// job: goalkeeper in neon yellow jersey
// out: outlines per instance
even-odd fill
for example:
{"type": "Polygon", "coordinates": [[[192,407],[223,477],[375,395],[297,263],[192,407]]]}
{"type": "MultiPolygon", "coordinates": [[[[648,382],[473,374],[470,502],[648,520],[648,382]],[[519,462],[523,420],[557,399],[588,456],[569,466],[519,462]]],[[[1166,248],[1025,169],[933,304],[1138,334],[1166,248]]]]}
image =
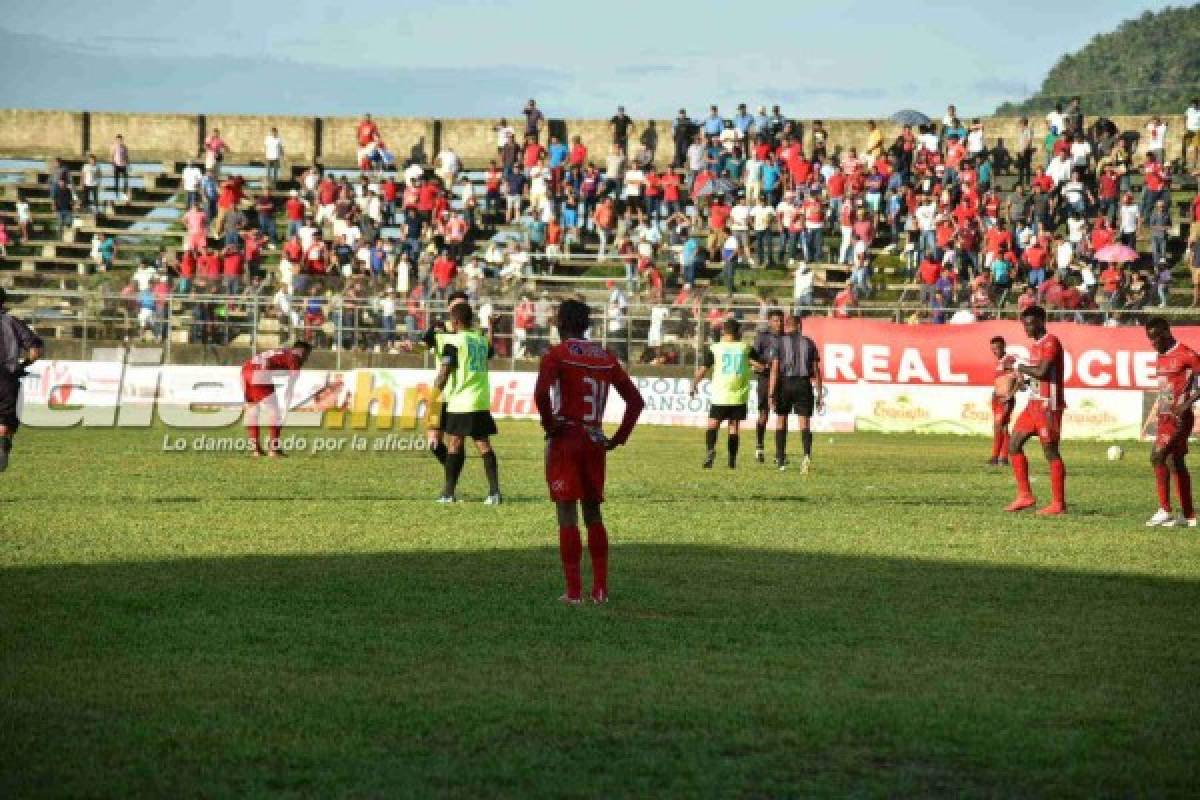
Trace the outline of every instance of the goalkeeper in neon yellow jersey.
{"type": "Polygon", "coordinates": [[[434,385],[442,393],[445,409],[442,425],[447,451],[444,464],[445,485],[438,503],[457,503],[456,488],[465,460],[464,444],[467,437],[471,438],[481,456],[489,486],[489,493],[484,504],[497,505],[502,502],[499,485],[497,460],[489,439],[498,432],[491,411],[491,391],[487,360],[494,354],[490,342],[474,325],[474,315],[468,303],[457,303],[449,309],[448,331],[440,339],[441,361],[434,385]]]}
{"type": "Polygon", "coordinates": [[[741,340],[741,325],[736,319],[729,319],[724,322],[720,341],[709,343],[703,352],[701,364],[695,372],[691,394],[695,396],[700,382],[711,373],[709,388],[711,402],[705,438],[706,454],[702,467],[710,470],[716,458],[716,444],[721,421],[728,424],[728,466],[735,469],[740,439],[740,423],[746,419],[752,369],[762,369],[766,366],[752,347],[741,340]]]}

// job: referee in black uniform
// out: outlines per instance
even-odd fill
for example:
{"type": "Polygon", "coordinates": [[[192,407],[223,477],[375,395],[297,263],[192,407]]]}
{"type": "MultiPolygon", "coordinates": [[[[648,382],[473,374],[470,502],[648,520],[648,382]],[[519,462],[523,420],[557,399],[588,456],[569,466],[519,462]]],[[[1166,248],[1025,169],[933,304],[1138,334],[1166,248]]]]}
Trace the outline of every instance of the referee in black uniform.
{"type": "Polygon", "coordinates": [[[27,325],[8,314],[5,308],[6,292],[0,287],[0,473],[6,470],[12,447],[12,440],[19,426],[17,414],[21,379],[25,373],[26,367],[40,358],[43,342],[27,325]]]}
{"type": "Polygon", "coordinates": [[[804,452],[800,471],[806,475],[811,468],[812,435],[809,422],[814,410],[823,409],[823,386],[818,348],[813,340],[802,333],[800,318],[788,314],[783,320],[783,330],[776,355],[772,362],[770,380],[769,399],[777,416],[775,465],[782,471],[787,467],[786,448],[788,417],[792,413],[798,416],[804,452]]]}
{"type": "Polygon", "coordinates": [[[757,401],[756,436],[756,460],[760,463],[765,462],[765,434],[770,414],[769,389],[771,365],[777,354],[779,341],[783,331],[783,323],[784,315],[781,309],[773,309],[768,314],[768,328],[757,332],[752,347],[764,365],[762,369],[754,368],[757,401]]]}

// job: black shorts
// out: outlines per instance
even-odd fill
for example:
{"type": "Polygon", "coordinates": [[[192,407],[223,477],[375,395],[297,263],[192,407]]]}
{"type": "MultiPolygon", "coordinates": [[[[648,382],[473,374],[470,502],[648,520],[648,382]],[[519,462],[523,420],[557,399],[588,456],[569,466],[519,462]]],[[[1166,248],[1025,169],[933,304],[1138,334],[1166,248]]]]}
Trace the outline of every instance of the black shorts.
{"type": "Polygon", "coordinates": [[[709,419],[720,421],[742,421],[746,419],[747,415],[747,404],[729,405],[720,405],[714,404],[710,406],[709,419]]]}
{"type": "Polygon", "coordinates": [[[15,433],[19,425],[17,413],[20,387],[20,381],[16,376],[8,372],[4,367],[0,367],[0,424],[7,428],[10,434],[15,433]]]}
{"type": "Polygon", "coordinates": [[[426,414],[429,421],[427,425],[427,430],[442,430],[444,426],[447,411],[445,402],[438,403],[432,414],[426,414]]]}
{"type": "Polygon", "coordinates": [[[481,439],[496,435],[498,431],[494,420],[490,411],[475,411],[473,412],[447,412],[443,415],[442,424],[442,429],[445,434],[481,439]]]}
{"type": "Polygon", "coordinates": [[[757,410],[760,414],[764,414],[769,411],[769,374],[755,374],[757,405],[757,410]]]}
{"type": "Polygon", "coordinates": [[[792,414],[804,417],[811,417],[814,409],[814,397],[812,384],[810,378],[800,377],[784,377],[777,389],[776,404],[776,413],[781,416],[792,414]]]}

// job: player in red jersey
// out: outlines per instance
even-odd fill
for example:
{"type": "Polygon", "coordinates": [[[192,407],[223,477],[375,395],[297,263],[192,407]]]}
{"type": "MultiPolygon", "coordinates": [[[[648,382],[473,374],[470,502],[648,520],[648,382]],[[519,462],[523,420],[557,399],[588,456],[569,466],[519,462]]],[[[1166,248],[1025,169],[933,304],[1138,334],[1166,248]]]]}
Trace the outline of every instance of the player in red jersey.
{"type": "Polygon", "coordinates": [[[298,372],[311,352],[311,345],[303,341],[297,341],[289,347],[263,351],[244,363],[241,372],[245,402],[245,422],[251,443],[251,456],[258,457],[262,455],[259,437],[259,425],[260,413],[265,411],[272,432],[268,442],[267,456],[279,458],[282,454],[280,449],[281,419],[285,409],[281,409],[275,395],[276,389],[274,377],[283,372],[287,372],[291,386],[298,376],[298,372]]]}
{"type": "Polygon", "coordinates": [[[608,540],[600,509],[604,496],[606,452],[626,443],[644,407],[644,400],[618,360],[603,347],[584,338],[590,315],[588,305],[576,300],[564,300],[558,309],[557,326],[562,341],[542,357],[534,398],[546,436],[546,480],[557,511],[560,551],[567,588],[561,599],[568,604],[580,604],[582,592],[580,565],[582,550],[576,503],[582,506],[593,573],[592,600],[599,604],[608,600],[607,581],[608,540]],[[616,390],[626,404],[623,419],[614,437],[606,438],[602,427],[604,410],[610,386],[616,390]]]}
{"type": "Polygon", "coordinates": [[[1037,503],[1029,483],[1027,459],[1023,451],[1026,441],[1035,435],[1039,438],[1050,469],[1052,492],[1052,503],[1038,511],[1039,516],[1066,514],[1065,486],[1066,472],[1059,450],[1062,417],[1065,406],[1064,391],[1064,354],[1060,341],[1046,330],[1046,312],[1041,306],[1033,305],[1021,312],[1021,318],[1026,334],[1035,342],[1030,349],[1030,364],[1015,364],[1015,356],[1006,356],[1004,364],[1015,365],[1016,373],[1025,379],[1032,395],[1013,428],[1009,449],[1011,463],[1018,490],[1016,499],[1004,510],[1014,513],[1031,507],[1037,503]]]}
{"type": "Polygon", "coordinates": [[[1150,317],[1145,324],[1146,335],[1158,354],[1156,372],[1159,395],[1156,403],[1157,419],[1157,432],[1151,455],[1160,509],[1145,524],[1151,527],[1197,526],[1189,473],[1184,459],[1188,451],[1188,440],[1194,425],[1193,405],[1200,397],[1196,379],[1200,372],[1200,356],[1173,337],[1168,321],[1160,317],[1150,317]],[[1174,473],[1182,514],[1178,518],[1172,513],[1170,497],[1170,475],[1174,473]]]}
{"type": "Polygon", "coordinates": [[[992,398],[991,402],[993,415],[993,445],[991,458],[988,463],[992,466],[1008,466],[1009,432],[1008,428],[1014,408],[1016,392],[1021,382],[1011,364],[1005,362],[1006,342],[1002,336],[995,336],[990,341],[990,347],[996,362],[992,398]]]}

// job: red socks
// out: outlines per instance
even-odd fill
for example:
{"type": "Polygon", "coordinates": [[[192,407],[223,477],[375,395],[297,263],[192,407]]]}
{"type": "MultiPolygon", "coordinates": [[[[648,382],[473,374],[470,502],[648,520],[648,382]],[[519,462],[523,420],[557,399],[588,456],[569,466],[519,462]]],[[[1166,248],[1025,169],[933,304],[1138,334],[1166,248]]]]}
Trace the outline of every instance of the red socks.
{"type": "MultiPolygon", "coordinates": [[[[1022,453],[1018,453],[1010,455],[1010,461],[1015,480],[1017,484],[1018,494],[1021,497],[1032,497],[1032,492],[1029,481],[1028,472],[1028,458],[1022,453]]],[[[1061,461],[1058,462],[1061,466],[1061,461]]]]}
{"type": "Polygon", "coordinates": [[[272,425],[270,429],[271,431],[271,439],[268,445],[269,449],[274,450],[281,450],[281,426],[277,425],[272,425]]]}
{"type": "Polygon", "coordinates": [[[991,455],[992,459],[996,459],[999,458],[1002,452],[1004,433],[998,429],[994,429],[993,438],[992,454],[991,455]]]}
{"type": "Polygon", "coordinates": [[[588,537],[587,544],[592,565],[593,579],[593,596],[607,593],[608,536],[605,527],[601,522],[587,527],[588,537]]]}
{"type": "Polygon", "coordinates": [[[1055,459],[1049,463],[1053,503],[1064,508],[1066,507],[1065,494],[1065,487],[1066,471],[1064,462],[1060,459],[1055,459]]]}
{"type": "Polygon", "coordinates": [[[260,429],[258,425],[247,426],[248,436],[252,443],[252,447],[255,449],[259,449],[260,429]]]}
{"type": "MultiPolygon", "coordinates": [[[[560,527],[559,534],[560,555],[566,582],[566,594],[569,599],[576,600],[580,599],[582,590],[581,584],[580,565],[582,553],[581,535],[578,526],[560,527]]],[[[589,545],[591,539],[589,530],[589,545]]]]}
{"type": "Polygon", "coordinates": [[[1181,510],[1185,518],[1192,519],[1195,515],[1195,511],[1193,501],[1190,473],[1186,466],[1181,463],[1176,472],[1177,486],[1181,510]]]}
{"type": "Polygon", "coordinates": [[[1170,488],[1170,474],[1168,468],[1165,464],[1155,464],[1153,468],[1155,477],[1156,488],[1159,504],[1161,509],[1167,511],[1171,511],[1170,488]]]}

